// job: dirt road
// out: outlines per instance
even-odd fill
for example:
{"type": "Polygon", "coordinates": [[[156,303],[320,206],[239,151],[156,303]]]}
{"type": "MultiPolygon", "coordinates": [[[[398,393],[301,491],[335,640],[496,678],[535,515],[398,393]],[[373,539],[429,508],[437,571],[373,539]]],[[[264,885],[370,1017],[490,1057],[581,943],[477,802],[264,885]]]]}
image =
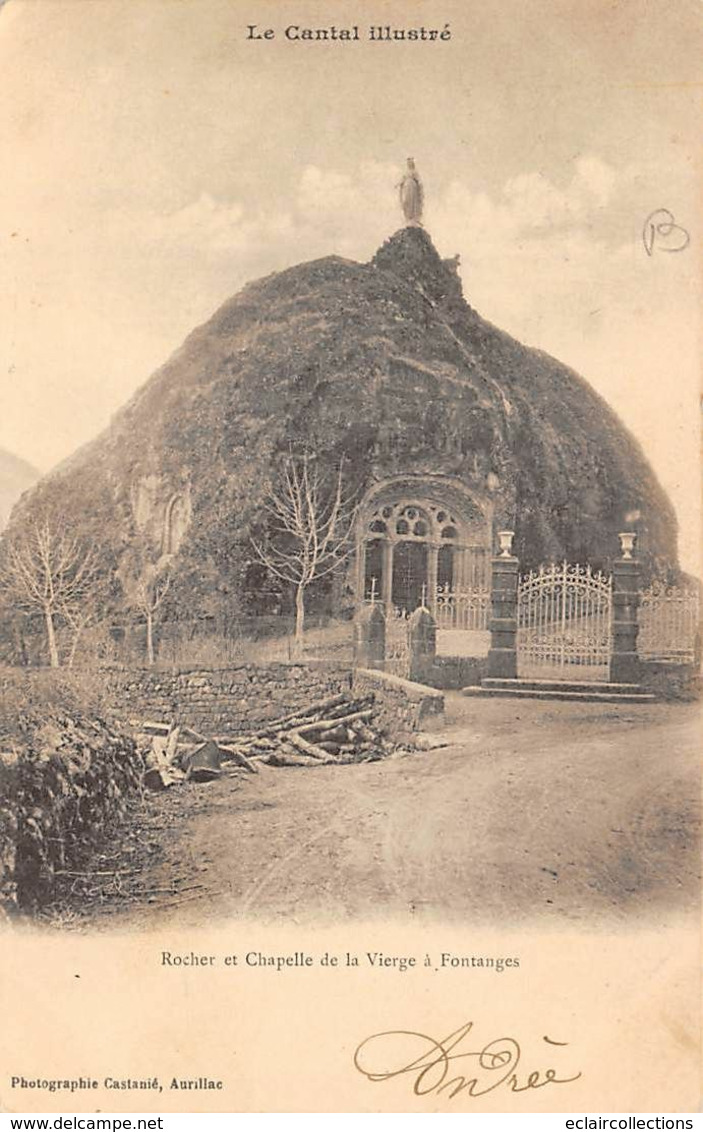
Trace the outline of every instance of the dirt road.
{"type": "Polygon", "coordinates": [[[93,899],[62,903],[60,914],[82,928],[199,924],[219,918],[252,915],[265,921],[299,922],[388,916],[511,924],[535,917],[557,925],[602,922],[696,910],[700,853],[697,844],[700,748],[699,708],[695,705],[655,705],[615,708],[585,704],[476,700],[450,694],[441,734],[448,746],[356,766],[283,769],[263,768],[258,777],[177,788],[149,799],[120,843],[94,867],[112,878],[93,899]]]}

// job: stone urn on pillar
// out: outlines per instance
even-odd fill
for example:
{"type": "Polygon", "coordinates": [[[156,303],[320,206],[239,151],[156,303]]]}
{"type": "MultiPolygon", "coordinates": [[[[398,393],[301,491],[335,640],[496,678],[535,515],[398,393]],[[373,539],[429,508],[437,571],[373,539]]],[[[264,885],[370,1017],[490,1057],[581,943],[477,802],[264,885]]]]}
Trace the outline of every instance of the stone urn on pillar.
{"type": "Polygon", "coordinates": [[[640,662],[637,651],[639,591],[639,564],[634,555],[636,532],[620,532],[619,536],[621,555],[613,564],[612,631],[612,653],[610,667],[610,680],[615,683],[638,683],[640,676],[640,662]]]}
{"type": "Polygon", "coordinates": [[[488,655],[488,673],[489,677],[513,679],[517,677],[517,597],[519,562],[512,552],[514,531],[501,529],[498,533],[499,552],[491,561],[491,617],[490,621],[491,643],[488,655]]]}
{"type": "Polygon", "coordinates": [[[499,545],[499,557],[512,557],[512,545],[514,537],[514,531],[510,530],[499,530],[497,534],[499,545]]]}

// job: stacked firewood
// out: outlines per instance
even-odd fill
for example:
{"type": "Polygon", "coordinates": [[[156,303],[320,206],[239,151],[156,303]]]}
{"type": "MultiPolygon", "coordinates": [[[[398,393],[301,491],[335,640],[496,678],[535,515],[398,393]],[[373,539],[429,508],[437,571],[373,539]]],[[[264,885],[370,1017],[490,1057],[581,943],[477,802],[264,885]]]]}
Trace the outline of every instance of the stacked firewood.
{"type": "Polygon", "coordinates": [[[0,799],[0,816],[9,818],[0,825],[0,910],[35,909],[46,903],[54,894],[56,878],[81,868],[84,861],[124,819],[132,798],[140,795],[145,761],[133,738],[113,724],[91,716],[37,711],[25,716],[22,736],[14,741],[12,751],[0,754],[0,781],[5,797],[0,799]]]}
{"type": "Polygon", "coordinates": [[[242,736],[218,736],[216,740],[226,760],[239,761],[243,758],[250,762],[257,759],[272,766],[291,766],[357,762],[382,758],[393,750],[393,745],[387,741],[374,721],[376,714],[373,694],[356,700],[344,693],[267,723],[252,733],[242,736]]]}
{"type": "Polygon", "coordinates": [[[142,723],[139,727],[142,741],[150,746],[146,758],[145,785],[152,789],[161,789],[182,781],[202,782],[215,779],[226,773],[248,772],[257,773],[260,762],[273,766],[302,766],[369,761],[385,757],[394,750],[394,745],[385,738],[377,723],[373,695],[355,699],[347,694],[340,694],[269,722],[249,734],[224,734],[208,737],[183,724],[142,723]]]}

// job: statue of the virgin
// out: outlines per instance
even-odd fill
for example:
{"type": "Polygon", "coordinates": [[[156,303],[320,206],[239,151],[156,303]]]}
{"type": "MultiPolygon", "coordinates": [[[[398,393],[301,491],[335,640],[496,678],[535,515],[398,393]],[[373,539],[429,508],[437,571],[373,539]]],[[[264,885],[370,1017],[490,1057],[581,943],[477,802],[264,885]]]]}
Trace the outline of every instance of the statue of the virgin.
{"type": "Polygon", "coordinates": [[[407,168],[402,180],[398,186],[401,206],[409,226],[421,226],[424,196],[423,187],[415,167],[414,159],[410,156],[407,160],[407,168]]]}

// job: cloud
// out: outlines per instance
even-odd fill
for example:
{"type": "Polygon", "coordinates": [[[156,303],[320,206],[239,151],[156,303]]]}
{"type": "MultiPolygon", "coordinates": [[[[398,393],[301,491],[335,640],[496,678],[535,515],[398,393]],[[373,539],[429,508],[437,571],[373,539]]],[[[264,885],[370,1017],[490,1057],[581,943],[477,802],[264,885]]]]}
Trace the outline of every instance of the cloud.
{"type": "MultiPolygon", "coordinates": [[[[100,272],[100,263],[95,261],[96,238],[122,258],[126,246],[134,257],[162,258],[165,273],[170,259],[187,255],[206,272],[235,259],[242,269],[257,271],[259,262],[267,271],[276,255],[278,266],[333,252],[361,259],[368,258],[383,239],[403,223],[394,190],[403,172],[397,166],[369,161],[350,172],[308,163],[300,172],[298,180],[275,207],[246,207],[240,200],[216,196],[205,190],[186,204],[170,210],[123,204],[80,215],[68,210],[63,217],[58,203],[48,212],[40,206],[26,222],[45,250],[61,243],[69,230],[76,256],[80,259],[81,243],[94,271],[100,272]]],[[[452,180],[428,203],[427,223],[435,241],[449,252],[459,250],[475,262],[511,258],[521,249],[548,260],[557,249],[566,263],[568,250],[580,259],[579,241],[597,238],[598,220],[622,177],[596,155],[585,155],[576,162],[570,184],[560,188],[540,171],[526,171],[508,180],[495,196],[471,190],[463,181],[452,180]]]]}
{"type": "Polygon", "coordinates": [[[590,193],[599,207],[605,207],[613,195],[618,179],[618,174],[613,168],[599,158],[593,155],[584,155],[577,160],[575,184],[577,188],[581,185],[590,193]]]}
{"type": "Polygon", "coordinates": [[[571,182],[561,189],[540,171],[526,171],[506,181],[499,194],[492,198],[484,192],[472,193],[466,185],[455,180],[431,209],[441,229],[462,225],[469,236],[476,238],[475,246],[479,253],[487,236],[493,247],[539,241],[550,243],[581,231],[593,231],[602,220],[602,211],[615,192],[619,182],[628,179],[595,155],[584,155],[576,161],[571,182]]]}

